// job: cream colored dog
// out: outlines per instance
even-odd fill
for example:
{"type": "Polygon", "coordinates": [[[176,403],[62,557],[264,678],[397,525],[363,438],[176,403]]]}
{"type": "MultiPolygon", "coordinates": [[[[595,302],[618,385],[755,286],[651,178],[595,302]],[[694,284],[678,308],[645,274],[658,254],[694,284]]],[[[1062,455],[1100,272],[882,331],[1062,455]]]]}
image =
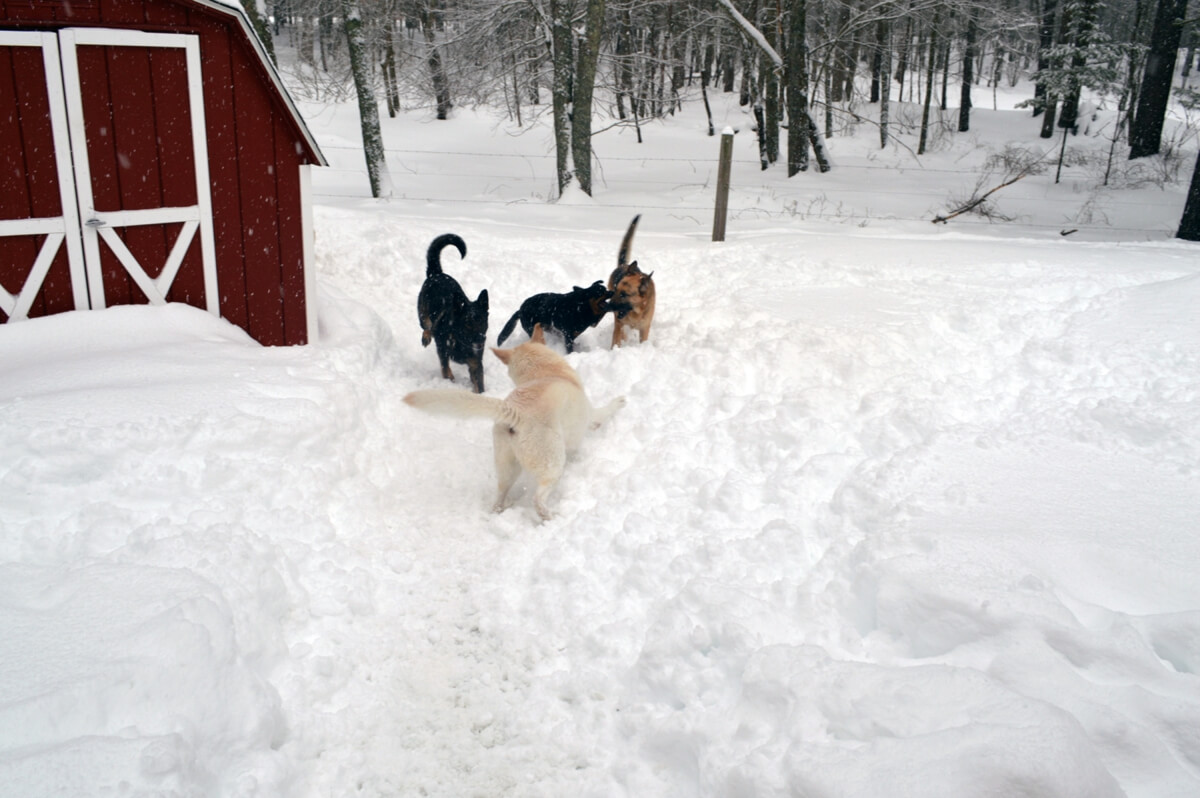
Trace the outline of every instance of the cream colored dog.
{"type": "Polygon", "coordinates": [[[498,484],[494,512],[504,510],[507,495],[523,468],[532,473],[537,481],[534,499],[535,510],[544,521],[551,517],[545,501],[562,474],[568,453],[578,447],[586,431],[598,427],[626,403],[622,395],[598,410],[592,406],[577,374],[563,358],[545,346],[542,327],[537,324],[530,341],[511,349],[491,349],[505,365],[516,387],[504,400],[455,389],[430,389],[411,392],[403,400],[411,406],[429,412],[457,417],[485,417],[493,420],[494,453],[498,484]]]}

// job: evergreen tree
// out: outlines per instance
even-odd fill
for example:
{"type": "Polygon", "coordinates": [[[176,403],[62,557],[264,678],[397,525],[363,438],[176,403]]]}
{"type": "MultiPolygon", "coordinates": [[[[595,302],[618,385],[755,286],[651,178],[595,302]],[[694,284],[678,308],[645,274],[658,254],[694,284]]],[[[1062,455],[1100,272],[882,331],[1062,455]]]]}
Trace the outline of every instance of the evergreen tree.
{"type": "MultiPolygon", "coordinates": [[[[1056,104],[1061,101],[1064,107],[1058,123],[1063,135],[1058,161],[1058,180],[1064,160],[1067,134],[1074,131],[1081,89],[1088,88],[1103,94],[1117,92],[1121,77],[1120,64],[1124,62],[1129,44],[1114,44],[1095,24],[1095,0],[1067,0],[1063,5],[1063,34],[1060,43],[1046,52],[1046,66],[1038,71],[1036,79],[1046,87],[1044,103],[1047,123],[1052,120],[1056,104]]],[[[1027,107],[1043,101],[1035,98],[1020,104],[1027,107]]],[[[1047,135],[1043,124],[1043,138],[1047,135]]]]}
{"type": "Polygon", "coordinates": [[[273,63],[278,64],[274,49],[271,33],[263,17],[259,12],[257,0],[241,0],[252,27],[263,45],[273,63]]]}

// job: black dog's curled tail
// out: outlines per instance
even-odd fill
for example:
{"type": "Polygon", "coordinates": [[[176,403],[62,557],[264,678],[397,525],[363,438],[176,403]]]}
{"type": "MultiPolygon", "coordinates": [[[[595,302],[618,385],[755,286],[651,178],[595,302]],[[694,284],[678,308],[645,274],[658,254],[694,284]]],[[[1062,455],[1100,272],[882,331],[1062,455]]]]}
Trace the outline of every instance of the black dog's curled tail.
{"type": "Polygon", "coordinates": [[[440,263],[440,252],[447,246],[454,246],[459,252],[461,258],[465,258],[467,251],[465,242],[460,236],[450,233],[437,236],[431,243],[427,251],[427,269],[426,276],[429,277],[443,273],[440,263]]]}
{"type": "Polygon", "coordinates": [[[641,215],[637,214],[632,220],[624,236],[619,249],[618,258],[618,268],[625,267],[628,263],[628,258],[633,238],[641,215]]]}
{"type": "Polygon", "coordinates": [[[513,331],[517,323],[520,316],[520,311],[518,310],[508,321],[501,330],[497,340],[497,346],[501,346],[506,339],[513,331]]]}

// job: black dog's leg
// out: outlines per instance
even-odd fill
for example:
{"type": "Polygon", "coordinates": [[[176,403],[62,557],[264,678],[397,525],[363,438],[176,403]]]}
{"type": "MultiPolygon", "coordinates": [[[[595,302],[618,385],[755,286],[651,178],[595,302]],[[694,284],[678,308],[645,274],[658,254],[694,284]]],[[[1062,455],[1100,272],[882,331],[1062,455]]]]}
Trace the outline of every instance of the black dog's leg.
{"type": "Polygon", "coordinates": [[[478,358],[475,358],[467,361],[469,372],[469,377],[475,393],[484,393],[484,370],[482,360],[478,358]]]}
{"type": "Polygon", "coordinates": [[[446,379],[453,381],[454,378],[450,368],[449,352],[445,342],[441,340],[435,339],[437,352],[441,366],[442,376],[446,379]]]}

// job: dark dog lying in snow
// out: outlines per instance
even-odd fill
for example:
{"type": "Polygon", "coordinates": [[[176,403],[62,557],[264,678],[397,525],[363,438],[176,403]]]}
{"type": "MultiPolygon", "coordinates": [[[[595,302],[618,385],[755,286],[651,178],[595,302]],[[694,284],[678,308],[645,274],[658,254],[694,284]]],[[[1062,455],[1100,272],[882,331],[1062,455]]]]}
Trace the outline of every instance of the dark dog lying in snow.
{"type": "Polygon", "coordinates": [[[454,380],[448,362],[452,361],[467,365],[473,390],[477,393],[484,392],[484,374],[482,361],[488,324],[488,294],[485,288],[474,302],[470,302],[457,281],[443,272],[440,263],[440,251],[447,246],[454,246],[465,258],[466,246],[462,238],[454,234],[444,234],[435,238],[428,247],[426,278],[418,295],[418,313],[422,330],[422,345],[427,347],[432,339],[435,343],[444,379],[454,380]]]}
{"type": "Polygon", "coordinates": [[[537,294],[526,299],[502,329],[496,345],[501,345],[513,331],[519,320],[526,333],[531,335],[535,325],[540,323],[546,331],[553,331],[563,337],[566,353],[572,352],[575,338],[588,328],[596,326],[608,311],[612,293],[598,280],[587,288],[575,286],[571,292],[562,294],[550,293],[537,294]]]}

